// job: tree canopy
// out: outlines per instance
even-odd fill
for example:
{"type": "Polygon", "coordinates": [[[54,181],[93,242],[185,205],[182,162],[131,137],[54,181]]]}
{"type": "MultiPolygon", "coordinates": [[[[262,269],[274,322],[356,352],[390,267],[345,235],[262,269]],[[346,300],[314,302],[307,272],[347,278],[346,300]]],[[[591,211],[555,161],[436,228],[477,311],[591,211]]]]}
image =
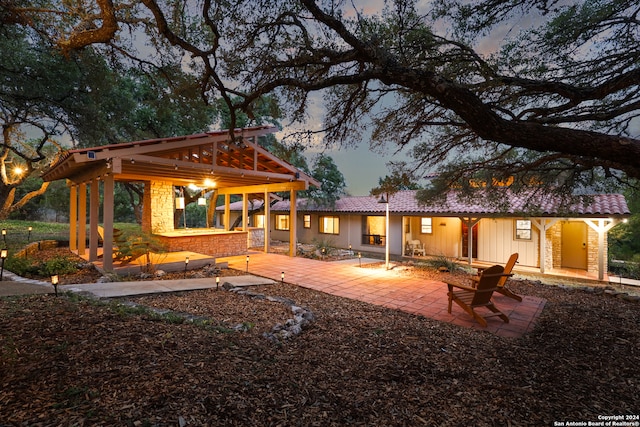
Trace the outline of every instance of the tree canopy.
{"type": "Polygon", "coordinates": [[[131,140],[183,134],[206,130],[213,120],[213,110],[203,102],[198,84],[182,70],[179,64],[164,60],[163,64],[143,71],[137,65],[108,60],[92,46],[63,55],[47,38],[43,38],[31,28],[5,23],[6,11],[0,7],[3,20],[0,29],[0,124],[3,130],[0,145],[0,218],[21,210],[32,200],[45,192],[48,184],[35,177],[54,160],[63,146],[95,146],[131,140]]]}
{"type": "Polygon", "coordinates": [[[206,0],[190,4],[157,0],[142,0],[142,4],[103,0],[96,2],[52,3],[40,8],[28,7],[17,0],[2,3],[1,20],[30,25],[55,40],[65,54],[99,42],[103,49],[148,63],[163,55],[140,55],[130,34],[149,36],[145,43],[163,53],[189,55],[183,64],[197,75],[203,96],[220,97],[230,108],[230,123],[236,123],[238,109],[249,115],[264,95],[274,96],[289,119],[304,122],[313,111],[313,93],[321,93],[326,111],[322,131],[328,144],[355,144],[371,129],[371,144],[404,147],[416,161],[411,168],[439,172],[439,187],[464,186],[483,178],[488,182],[509,180],[514,188],[544,182],[547,188],[588,191],[640,178],[639,100],[640,68],[638,3],[630,0],[587,0],[560,2],[552,0],[479,0],[475,1],[439,0],[428,10],[419,9],[417,0],[390,0],[376,13],[367,12],[357,2],[300,0],[206,0]],[[500,34],[498,48],[488,50],[484,42],[506,27],[511,31],[500,34]],[[532,23],[520,31],[512,22],[523,22],[526,17],[532,23]]]}

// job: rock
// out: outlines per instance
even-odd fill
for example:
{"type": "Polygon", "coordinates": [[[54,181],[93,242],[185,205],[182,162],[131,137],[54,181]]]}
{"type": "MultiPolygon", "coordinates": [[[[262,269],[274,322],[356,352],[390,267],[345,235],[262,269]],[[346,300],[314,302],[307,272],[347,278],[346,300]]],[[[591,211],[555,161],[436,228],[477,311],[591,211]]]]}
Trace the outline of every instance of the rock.
{"type": "Polygon", "coordinates": [[[154,274],[155,277],[162,277],[166,275],[167,273],[163,270],[156,270],[156,272],[154,274]]]}
{"type": "Polygon", "coordinates": [[[99,278],[98,277],[97,283],[105,283],[116,282],[120,280],[116,274],[112,274],[106,273],[108,274],[105,274],[99,278]]]}

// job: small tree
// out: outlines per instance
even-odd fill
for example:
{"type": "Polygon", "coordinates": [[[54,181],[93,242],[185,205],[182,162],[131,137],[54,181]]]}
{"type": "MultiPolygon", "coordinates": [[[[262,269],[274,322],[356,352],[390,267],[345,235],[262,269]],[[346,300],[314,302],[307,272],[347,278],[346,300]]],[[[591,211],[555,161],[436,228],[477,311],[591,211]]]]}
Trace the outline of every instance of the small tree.
{"type": "Polygon", "coordinates": [[[335,207],[335,202],[344,194],[346,185],[343,174],[339,170],[337,166],[331,157],[325,154],[319,154],[315,160],[313,169],[311,173],[314,178],[320,182],[320,188],[312,188],[308,190],[308,198],[313,202],[321,206],[335,207]]]}

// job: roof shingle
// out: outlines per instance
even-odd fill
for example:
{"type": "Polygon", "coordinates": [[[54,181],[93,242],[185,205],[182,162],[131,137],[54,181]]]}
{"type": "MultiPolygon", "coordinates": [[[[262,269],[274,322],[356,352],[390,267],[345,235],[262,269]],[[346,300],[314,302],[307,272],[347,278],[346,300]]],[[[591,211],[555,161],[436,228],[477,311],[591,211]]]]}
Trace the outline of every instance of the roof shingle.
{"type": "MultiPolygon", "coordinates": [[[[579,217],[594,216],[598,217],[617,216],[627,216],[631,214],[623,194],[600,194],[592,195],[586,204],[578,203],[568,206],[564,205],[562,200],[550,196],[538,197],[539,203],[532,203],[532,196],[528,194],[517,195],[510,191],[506,190],[503,206],[498,207],[491,204],[460,200],[452,193],[447,195],[446,200],[429,203],[422,205],[416,200],[416,190],[398,191],[390,197],[389,204],[390,213],[403,214],[421,214],[451,216],[473,215],[478,216],[501,216],[530,214],[534,216],[574,216],[579,217]]],[[[318,206],[305,199],[298,199],[298,211],[303,212],[360,213],[365,214],[384,214],[386,205],[379,203],[377,196],[346,196],[336,201],[335,208],[318,206]]],[[[289,212],[289,200],[284,200],[274,204],[270,209],[275,212],[289,212]]],[[[231,210],[242,210],[241,202],[231,204],[231,210]]]]}

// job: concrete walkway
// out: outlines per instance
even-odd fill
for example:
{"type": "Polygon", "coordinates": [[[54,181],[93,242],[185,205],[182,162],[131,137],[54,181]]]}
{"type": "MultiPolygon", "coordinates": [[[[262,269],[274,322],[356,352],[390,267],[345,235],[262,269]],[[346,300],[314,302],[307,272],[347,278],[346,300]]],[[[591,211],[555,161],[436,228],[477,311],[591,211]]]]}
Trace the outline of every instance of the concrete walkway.
{"type": "MultiPolygon", "coordinates": [[[[228,281],[237,286],[246,286],[272,283],[280,280],[283,272],[285,282],[331,294],[399,310],[458,325],[486,331],[505,337],[519,337],[532,330],[545,304],[545,300],[529,296],[523,296],[523,301],[519,302],[499,294],[494,294],[494,303],[511,319],[508,324],[497,318],[489,318],[487,327],[483,328],[458,306],[454,303],[451,315],[447,311],[448,301],[446,285],[440,281],[416,278],[396,268],[386,270],[380,260],[354,258],[335,262],[327,262],[283,255],[256,252],[249,255],[248,276],[221,278],[221,282],[228,281]],[[368,267],[360,268],[360,263],[368,267]]],[[[59,286],[59,291],[88,292],[100,298],[118,297],[151,293],[173,292],[212,288],[216,286],[214,278],[196,279],[98,283],[59,286]]],[[[0,296],[30,293],[53,293],[53,286],[49,283],[22,279],[22,282],[0,282],[0,296]]],[[[227,262],[230,268],[242,271],[247,270],[246,255],[218,259],[218,263],[227,262]]]]}

